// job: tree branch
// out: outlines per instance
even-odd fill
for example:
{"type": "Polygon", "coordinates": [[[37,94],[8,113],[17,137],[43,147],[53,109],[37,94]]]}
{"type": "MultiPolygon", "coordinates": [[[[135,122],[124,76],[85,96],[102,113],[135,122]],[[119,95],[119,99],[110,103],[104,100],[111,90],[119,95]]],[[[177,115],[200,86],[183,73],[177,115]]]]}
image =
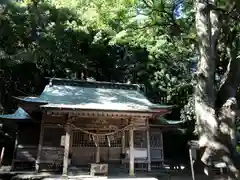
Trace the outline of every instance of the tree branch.
{"type": "Polygon", "coordinates": [[[237,53],[239,49],[240,45],[240,43],[237,36],[237,32],[236,31],[230,32],[230,30],[229,29],[228,33],[231,33],[231,41],[227,43],[227,50],[229,58],[229,63],[220,87],[219,94],[221,98],[221,103],[225,101],[227,99],[233,97],[235,98],[238,85],[240,84],[240,60],[237,56],[237,53]]]}
{"type": "Polygon", "coordinates": [[[178,25],[175,20],[173,16],[173,13],[171,13],[165,10],[164,8],[160,10],[160,9],[153,8],[146,0],[142,0],[146,7],[152,10],[153,11],[160,12],[158,13],[163,13],[167,15],[168,15],[168,16],[174,24],[174,25],[178,25]]]}
{"type": "Polygon", "coordinates": [[[240,20],[240,18],[237,8],[238,10],[237,6],[237,2],[235,3],[234,3],[230,9],[231,10],[227,10],[220,8],[219,8],[212,4],[208,4],[208,8],[211,10],[217,11],[217,12],[221,13],[222,16],[227,16],[235,20],[240,20]]]}

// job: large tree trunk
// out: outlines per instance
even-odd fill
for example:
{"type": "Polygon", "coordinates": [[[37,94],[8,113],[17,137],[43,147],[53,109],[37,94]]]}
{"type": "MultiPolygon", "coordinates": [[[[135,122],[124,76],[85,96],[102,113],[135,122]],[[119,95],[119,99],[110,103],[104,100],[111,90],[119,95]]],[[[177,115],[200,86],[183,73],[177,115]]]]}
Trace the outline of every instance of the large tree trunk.
{"type": "Polygon", "coordinates": [[[237,36],[237,32],[229,30],[231,29],[227,25],[227,31],[224,33],[228,35],[228,40],[226,43],[228,54],[229,60],[229,64],[223,80],[222,84],[220,88],[218,97],[221,98],[218,102],[222,105],[219,114],[219,129],[221,137],[221,142],[228,148],[229,152],[224,152],[224,156],[223,159],[227,164],[230,171],[230,176],[234,179],[240,179],[238,168],[237,170],[236,166],[239,162],[237,157],[235,157],[236,141],[235,124],[237,103],[236,96],[237,89],[240,81],[240,60],[237,56],[239,49],[239,40],[237,36]]]}
{"type": "Polygon", "coordinates": [[[199,142],[200,148],[206,148],[205,152],[203,155],[202,160],[206,165],[210,165],[211,162],[210,157],[214,155],[214,150],[218,148],[219,144],[217,140],[218,128],[218,123],[216,118],[215,109],[215,101],[216,97],[215,86],[215,74],[216,64],[215,60],[212,56],[213,50],[211,49],[212,41],[212,33],[211,26],[210,11],[207,3],[201,0],[196,0],[196,27],[199,45],[199,51],[200,57],[198,66],[197,77],[197,85],[195,91],[195,106],[197,122],[197,131],[199,135],[199,142]]]}
{"type": "MultiPolygon", "coordinates": [[[[197,85],[195,91],[195,108],[197,121],[197,125],[196,129],[199,135],[199,146],[205,150],[201,159],[205,166],[205,173],[209,175],[208,167],[212,167],[213,160],[220,161],[224,161],[230,171],[228,178],[231,179],[239,179],[239,173],[232,159],[235,148],[235,113],[234,113],[236,106],[236,91],[239,83],[240,67],[239,61],[234,60],[234,58],[231,58],[224,82],[218,92],[216,92],[215,82],[215,78],[217,47],[218,38],[220,30],[220,20],[216,11],[210,10],[209,5],[210,1],[196,0],[196,27],[199,45],[199,52],[200,56],[197,74],[197,85]],[[215,105],[217,96],[221,98],[220,104],[217,104],[221,107],[219,111],[215,105]]],[[[230,53],[231,57],[234,56],[230,53]]],[[[211,3],[215,3],[212,0],[211,3]]]]}

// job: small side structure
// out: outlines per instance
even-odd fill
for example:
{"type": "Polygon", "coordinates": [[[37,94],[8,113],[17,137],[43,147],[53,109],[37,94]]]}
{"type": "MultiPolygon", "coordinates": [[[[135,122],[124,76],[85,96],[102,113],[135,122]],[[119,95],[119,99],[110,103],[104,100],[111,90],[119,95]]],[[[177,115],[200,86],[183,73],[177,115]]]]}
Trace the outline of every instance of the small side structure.
{"type": "Polygon", "coordinates": [[[15,125],[17,125],[13,127],[17,127],[14,152],[13,154],[12,165],[11,169],[16,170],[33,169],[35,163],[36,155],[36,148],[39,140],[39,132],[40,128],[39,126],[39,122],[32,120],[31,116],[23,109],[21,107],[17,107],[19,108],[12,114],[6,114],[0,115],[0,121],[1,121],[3,125],[11,126],[15,125]]]}
{"type": "Polygon", "coordinates": [[[70,167],[82,167],[97,164],[105,164],[116,167],[129,167],[129,175],[134,175],[136,169],[138,168],[150,171],[152,168],[162,166],[164,159],[163,152],[162,129],[177,126],[165,122],[163,123],[158,119],[171,111],[172,106],[160,105],[151,103],[142,93],[138,85],[133,85],[116,83],[79,81],[52,78],[39,97],[15,97],[19,102],[19,108],[13,115],[1,115],[0,118],[7,120],[12,119],[17,119],[21,116],[17,112],[21,111],[21,114],[25,114],[25,123],[22,121],[16,121],[19,126],[18,134],[12,168],[15,170],[19,168],[19,165],[30,164],[34,167],[36,172],[44,170],[62,170],[62,175],[67,175],[70,167]]]}

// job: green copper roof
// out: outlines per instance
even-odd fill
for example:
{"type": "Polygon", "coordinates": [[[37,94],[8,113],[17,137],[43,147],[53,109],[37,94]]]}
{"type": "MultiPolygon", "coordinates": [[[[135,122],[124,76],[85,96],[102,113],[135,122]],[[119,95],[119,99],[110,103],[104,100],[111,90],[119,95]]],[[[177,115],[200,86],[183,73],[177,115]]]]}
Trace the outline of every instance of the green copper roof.
{"type": "Polygon", "coordinates": [[[49,84],[45,88],[41,95],[38,97],[33,97],[17,98],[27,102],[34,102],[43,103],[42,107],[62,108],[83,109],[105,110],[140,111],[151,111],[154,109],[165,109],[170,108],[173,106],[160,105],[151,103],[143,94],[140,90],[140,86],[136,85],[102,82],[97,82],[77,81],[61,79],[51,79],[49,84]]]}
{"type": "Polygon", "coordinates": [[[31,118],[28,113],[23,110],[23,109],[19,107],[13,114],[4,114],[0,115],[0,119],[15,119],[22,120],[31,119],[31,118]]]}
{"type": "Polygon", "coordinates": [[[167,119],[163,117],[159,117],[157,118],[156,119],[156,124],[161,125],[179,125],[185,122],[178,120],[167,120],[167,119]]]}

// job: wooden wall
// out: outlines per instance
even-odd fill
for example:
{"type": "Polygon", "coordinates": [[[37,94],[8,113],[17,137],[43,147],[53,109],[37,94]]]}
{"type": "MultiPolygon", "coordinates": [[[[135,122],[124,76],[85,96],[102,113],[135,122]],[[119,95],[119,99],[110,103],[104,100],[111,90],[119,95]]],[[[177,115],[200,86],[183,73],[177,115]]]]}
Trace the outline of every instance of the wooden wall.
{"type": "MultiPolygon", "coordinates": [[[[19,126],[18,141],[16,145],[16,148],[13,160],[13,170],[35,170],[35,164],[37,157],[40,134],[40,130],[41,124],[40,122],[38,123],[28,123],[20,124],[19,126]]],[[[44,128],[43,143],[42,150],[40,156],[40,164],[43,165],[39,168],[46,169],[51,169],[51,165],[54,163],[62,163],[63,155],[63,151],[64,147],[61,147],[61,136],[65,135],[65,131],[62,125],[64,124],[64,117],[48,116],[43,116],[43,120],[45,124],[43,130],[44,128]]]]}
{"type": "Polygon", "coordinates": [[[39,140],[40,127],[40,123],[34,123],[28,122],[30,123],[22,123],[18,125],[18,133],[15,146],[16,147],[15,152],[13,156],[13,170],[17,170],[34,169],[35,162],[37,155],[37,148],[39,140]]]}
{"type": "MultiPolygon", "coordinates": [[[[115,131],[117,129],[121,129],[130,123],[128,119],[112,119],[111,117],[103,119],[89,118],[81,118],[75,117],[71,122],[76,128],[72,128],[70,153],[72,154],[72,165],[88,165],[88,164],[96,161],[96,146],[93,137],[80,131],[78,127],[87,131],[95,133],[106,133],[115,131]]],[[[53,164],[62,164],[64,147],[61,144],[61,139],[65,134],[64,126],[66,122],[66,116],[60,116],[43,115],[44,127],[43,144],[40,159],[40,169],[51,169],[53,164]]],[[[40,123],[34,125],[32,124],[21,126],[19,134],[19,139],[14,162],[30,163],[34,167],[37,156],[37,152],[39,141],[40,127],[40,123]]],[[[124,143],[125,148],[129,148],[129,140],[128,142],[129,131],[119,132],[110,136],[101,136],[100,141],[100,162],[121,164],[121,159],[120,155],[122,152],[122,139],[124,134],[125,144],[124,143]]],[[[150,137],[151,155],[152,165],[157,164],[162,164],[163,160],[163,150],[162,135],[160,129],[156,128],[152,128],[150,131],[150,137]]],[[[140,125],[141,127],[134,130],[134,148],[140,148],[147,149],[146,119],[139,119],[134,121],[134,124],[140,125]]],[[[147,159],[139,161],[144,164],[147,164],[147,159]]],[[[128,165],[128,159],[124,162],[128,165]]]]}
{"type": "Polygon", "coordinates": [[[61,144],[61,138],[65,135],[65,131],[64,126],[66,122],[66,118],[64,115],[58,116],[52,116],[44,114],[43,117],[43,123],[44,121],[43,130],[43,137],[42,148],[40,156],[40,170],[57,170],[61,169],[63,160],[64,148],[61,144]]]}

